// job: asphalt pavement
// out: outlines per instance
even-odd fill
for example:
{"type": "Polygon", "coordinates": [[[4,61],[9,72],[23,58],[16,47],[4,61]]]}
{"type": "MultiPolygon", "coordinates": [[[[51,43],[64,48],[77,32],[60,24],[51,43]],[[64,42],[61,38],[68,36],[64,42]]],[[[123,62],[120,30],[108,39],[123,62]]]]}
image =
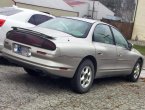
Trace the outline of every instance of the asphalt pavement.
{"type": "MultiPolygon", "coordinates": [[[[52,78],[48,76],[49,77],[32,77],[28,75],[27,74],[23,69],[23,68],[13,65],[4,60],[0,60],[0,110],[97,110],[145,110],[145,97],[144,99],[145,93],[145,79],[141,78],[139,80],[137,83],[131,83],[127,81],[123,78],[111,78],[99,79],[95,80],[93,85],[91,91],[86,94],[78,94],[74,93],[71,89],[69,80],[62,78],[52,78]]],[[[143,70],[141,76],[145,75],[145,70],[143,70]]]]}

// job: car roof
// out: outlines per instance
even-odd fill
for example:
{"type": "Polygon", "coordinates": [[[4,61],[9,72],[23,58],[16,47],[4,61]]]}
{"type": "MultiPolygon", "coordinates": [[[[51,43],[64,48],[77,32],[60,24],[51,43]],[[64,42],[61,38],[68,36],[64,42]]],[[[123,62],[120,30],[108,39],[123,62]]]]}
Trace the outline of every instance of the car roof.
{"type": "Polygon", "coordinates": [[[77,17],[71,17],[65,16],[65,18],[68,18],[77,20],[84,21],[90,23],[101,23],[101,21],[90,19],[77,17]]]}

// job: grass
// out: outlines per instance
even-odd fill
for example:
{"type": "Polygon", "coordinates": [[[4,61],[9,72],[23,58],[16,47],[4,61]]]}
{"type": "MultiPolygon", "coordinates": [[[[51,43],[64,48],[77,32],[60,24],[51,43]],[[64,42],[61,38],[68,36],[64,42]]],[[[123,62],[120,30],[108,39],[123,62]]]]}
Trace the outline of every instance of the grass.
{"type": "Polygon", "coordinates": [[[133,47],[136,49],[145,56],[145,46],[134,45],[133,47]]]}

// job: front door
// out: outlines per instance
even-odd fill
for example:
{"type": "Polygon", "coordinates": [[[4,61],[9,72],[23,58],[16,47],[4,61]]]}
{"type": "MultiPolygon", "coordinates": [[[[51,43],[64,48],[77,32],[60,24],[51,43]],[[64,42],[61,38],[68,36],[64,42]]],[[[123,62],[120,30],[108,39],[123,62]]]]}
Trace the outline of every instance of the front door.
{"type": "Polygon", "coordinates": [[[114,28],[112,28],[112,32],[113,32],[116,44],[117,50],[117,63],[116,68],[121,71],[125,72],[129,72],[131,71],[134,64],[134,61],[132,61],[133,57],[132,59],[133,55],[132,57],[131,52],[128,48],[128,43],[126,39],[124,37],[119,31],[114,28]]]}

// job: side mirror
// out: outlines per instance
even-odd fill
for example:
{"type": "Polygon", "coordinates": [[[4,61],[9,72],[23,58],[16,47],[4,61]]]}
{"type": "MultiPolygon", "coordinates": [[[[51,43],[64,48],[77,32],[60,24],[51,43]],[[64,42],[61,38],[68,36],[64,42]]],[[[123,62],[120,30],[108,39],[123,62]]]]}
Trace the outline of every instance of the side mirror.
{"type": "Polygon", "coordinates": [[[132,43],[128,43],[128,49],[131,50],[132,50],[133,46],[133,44],[132,43]]]}

